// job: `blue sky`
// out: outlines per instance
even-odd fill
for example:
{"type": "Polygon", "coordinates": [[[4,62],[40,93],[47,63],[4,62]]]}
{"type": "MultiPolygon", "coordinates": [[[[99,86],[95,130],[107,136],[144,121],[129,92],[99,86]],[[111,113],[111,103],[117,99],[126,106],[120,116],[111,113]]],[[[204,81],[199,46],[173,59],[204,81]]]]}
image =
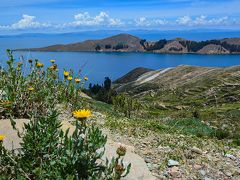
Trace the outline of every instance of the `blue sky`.
{"type": "Polygon", "coordinates": [[[230,29],[239,30],[240,26],[240,0],[117,0],[33,0],[7,0],[0,3],[0,33],[2,34],[36,32],[67,32],[104,29],[113,29],[126,30],[128,29],[167,30],[206,29],[230,29]]]}

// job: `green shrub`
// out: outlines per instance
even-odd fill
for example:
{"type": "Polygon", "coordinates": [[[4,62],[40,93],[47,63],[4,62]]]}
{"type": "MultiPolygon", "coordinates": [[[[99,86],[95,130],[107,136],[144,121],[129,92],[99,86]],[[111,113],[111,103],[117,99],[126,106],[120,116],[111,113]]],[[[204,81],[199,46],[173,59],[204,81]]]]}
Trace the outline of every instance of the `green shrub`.
{"type": "Polygon", "coordinates": [[[69,75],[62,81],[59,76],[57,69],[57,64],[53,63],[50,67],[44,69],[44,65],[38,60],[29,60],[27,66],[29,66],[29,69],[23,69],[23,62],[15,62],[12,52],[9,50],[7,51],[9,58],[7,62],[7,66],[0,71],[0,110],[1,108],[0,115],[3,116],[7,116],[12,115],[10,116],[27,118],[33,116],[39,115],[44,115],[49,109],[53,108],[56,104],[61,103],[70,103],[72,108],[78,102],[82,100],[79,94],[83,84],[79,84],[73,80],[67,79],[73,77],[73,71],[67,72],[69,75]]]}
{"type": "Polygon", "coordinates": [[[192,116],[197,119],[201,118],[200,117],[199,111],[195,110],[192,112],[192,116]]]}
{"type": "Polygon", "coordinates": [[[217,139],[221,140],[229,137],[230,135],[230,134],[227,130],[217,129],[216,129],[214,133],[214,135],[217,139]]]}
{"type": "Polygon", "coordinates": [[[140,102],[122,93],[123,94],[120,94],[115,97],[113,97],[113,103],[115,111],[118,111],[124,114],[126,118],[127,116],[129,119],[134,111],[138,111],[140,108],[141,107],[140,102]]]}
{"type": "Polygon", "coordinates": [[[214,129],[213,129],[199,120],[194,118],[190,118],[192,119],[185,119],[173,120],[168,123],[169,126],[178,131],[182,133],[187,134],[194,135],[198,137],[211,136],[213,132],[214,134],[214,129]]]}
{"type": "Polygon", "coordinates": [[[61,123],[57,118],[57,113],[54,111],[48,116],[35,119],[24,125],[24,132],[22,136],[18,133],[22,139],[21,148],[17,153],[13,151],[8,151],[3,147],[0,141],[0,160],[1,164],[0,173],[2,177],[6,176],[12,179],[19,179],[23,178],[32,179],[103,179],[107,178],[114,179],[119,179],[129,173],[130,165],[126,167],[123,164],[123,158],[127,149],[120,147],[117,151],[118,156],[110,161],[103,161],[102,159],[104,152],[104,148],[107,139],[98,128],[92,125],[91,126],[87,126],[82,123],[76,122],[76,128],[72,134],[70,134],[68,129],[65,133],[60,129],[61,123]]]}

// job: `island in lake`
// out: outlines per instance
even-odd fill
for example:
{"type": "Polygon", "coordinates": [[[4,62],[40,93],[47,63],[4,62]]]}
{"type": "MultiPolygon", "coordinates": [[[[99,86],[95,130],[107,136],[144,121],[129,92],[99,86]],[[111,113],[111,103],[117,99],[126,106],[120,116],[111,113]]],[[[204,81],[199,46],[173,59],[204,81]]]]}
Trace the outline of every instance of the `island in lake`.
{"type": "Polygon", "coordinates": [[[177,54],[195,53],[196,54],[240,54],[240,38],[228,38],[217,40],[197,41],[187,40],[182,38],[178,38],[171,40],[162,39],[158,41],[149,41],[127,34],[120,34],[115,36],[110,37],[99,40],[88,40],[81,42],[69,44],[61,44],[53,45],[45,47],[37,48],[31,48],[17,49],[14,51],[52,51],[75,52],[145,52],[177,54]]]}

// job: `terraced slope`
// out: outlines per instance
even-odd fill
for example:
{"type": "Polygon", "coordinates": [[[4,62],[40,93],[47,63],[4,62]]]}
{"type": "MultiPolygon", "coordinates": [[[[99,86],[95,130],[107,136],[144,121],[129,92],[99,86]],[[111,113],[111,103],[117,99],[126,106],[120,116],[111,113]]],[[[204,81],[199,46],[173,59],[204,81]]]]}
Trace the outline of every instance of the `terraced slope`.
{"type": "MultiPolygon", "coordinates": [[[[145,106],[147,110],[147,114],[164,115],[174,117],[187,117],[200,116],[202,120],[212,123],[217,126],[221,126],[227,123],[230,129],[235,131],[238,127],[240,129],[239,123],[240,107],[240,66],[224,68],[201,67],[195,66],[179,66],[175,68],[162,69],[155,71],[151,71],[144,73],[135,80],[125,83],[114,84],[114,88],[119,92],[126,92],[141,101],[145,106]],[[193,114],[196,110],[198,113],[193,114]]],[[[131,72],[127,74],[131,75],[131,72]]]]}

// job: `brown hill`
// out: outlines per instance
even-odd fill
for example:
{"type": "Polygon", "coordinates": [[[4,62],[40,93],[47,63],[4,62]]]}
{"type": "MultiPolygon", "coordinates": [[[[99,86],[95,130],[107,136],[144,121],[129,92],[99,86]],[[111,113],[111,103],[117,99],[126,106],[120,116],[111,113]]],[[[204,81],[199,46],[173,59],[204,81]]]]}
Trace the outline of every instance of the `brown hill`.
{"type": "Polygon", "coordinates": [[[94,52],[98,51],[99,52],[144,52],[167,53],[171,54],[174,53],[178,53],[180,54],[185,53],[208,54],[240,54],[240,38],[231,38],[219,40],[215,40],[201,41],[200,42],[188,40],[182,38],[178,38],[170,40],[163,39],[155,42],[151,41],[144,40],[134,36],[127,34],[120,34],[118,35],[98,40],[87,40],[82,42],[63,45],[63,44],[54,45],[46,47],[38,48],[19,49],[16,51],[70,51],[68,52],[74,51],[79,52],[83,51],[94,52]]]}
{"type": "Polygon", "coordinates": [[[31,48],[27,50],[34,51],[125,51],[127,52],[132,51],[130,52],[136,51],[134,52],[140,51],[144,51],[143,47],[140,43],[140,39],[134,36],[127,34],[121,34],[107,38],[99,40],[87,40],[83,42],[70,44],[62,45],[55,45],[46,47],[38,48],[31,48]]]}

